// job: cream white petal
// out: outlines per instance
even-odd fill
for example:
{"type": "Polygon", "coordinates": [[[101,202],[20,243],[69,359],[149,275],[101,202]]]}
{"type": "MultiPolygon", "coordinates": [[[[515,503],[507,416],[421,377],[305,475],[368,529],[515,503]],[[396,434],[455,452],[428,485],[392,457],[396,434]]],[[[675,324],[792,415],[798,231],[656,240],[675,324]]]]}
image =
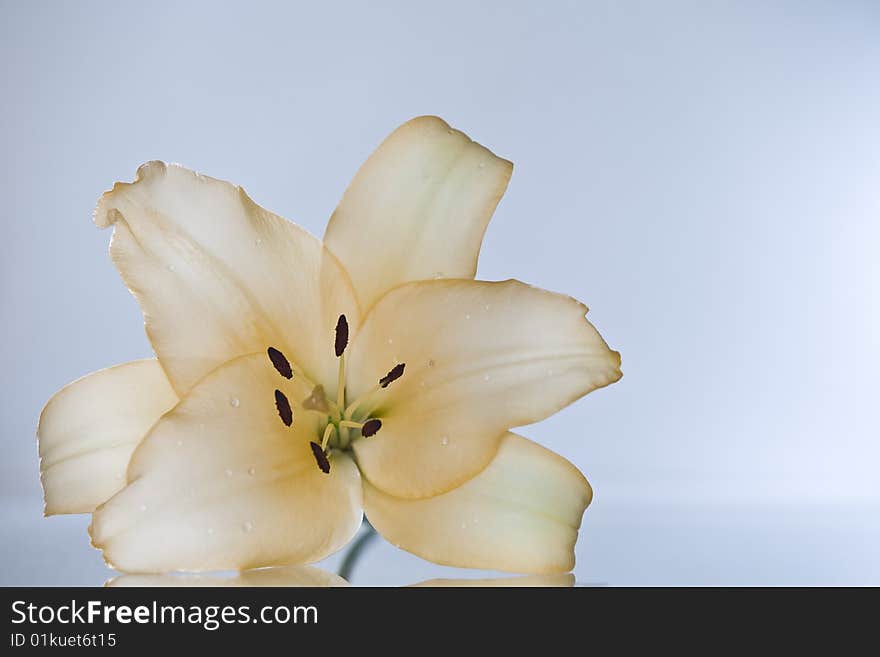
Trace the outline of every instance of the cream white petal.
{"type": "Polygon", "coordinates": [[[136,446],[159,417],[177,403],[177,398],[157,360],[150,359],[125,363],[95,372],[65,386],[52,397],[42,411],[37,432],[39,445],[41,478],[44,494],[46,515],[66,513],[89,513],[123,487],[129,459],[136,446]]]}
{"type": "Polygon", "coordinates": [[[352,288],[338,261],[311,234],[260,207],[239,187],[175,166],[152,161],[139,169],[135,183],[118,183],[100,198],[94,217],[100,227],[115,225],[110,254],[127,286],[132,290],[144,312],[147,334],[175,389],[182,394],[211,370],[234,357],[274,346],[299,363],[309,377],[335,391],[335,366],[332,337],[338,315],[345,313],[354,331],[358,322],[358,311],[352,288]]]}
{"type": "Polygon", "coordinates": [[[351,398],[357,398],[397,362],[406,363],[404,376],[373,396],[362,408],[382,420],[381,432],[353,443],[360,468],[373,485],[397,497],[417,498],[435,495],[459,485],[484,468],[494,455],[501,435],[509,428],[539,421],[589,392],[621,378],[619,353],[612,351],[585,317],[587,308],[574,299],[511,281],[493,283],[467,280],[444,280],[409,283],[391,291],[370,310],[350,351],[349,376],[351,398]]]}
{"type": "Polygon", "coordinates": [[[265,353],[236,358],[198,382],[172,411],[161,418],[134,453],[128,471],[128,485],[95,512],[90,530],[94,546],[101,548],[110,566],[128,572],[209,571],[316,562],[344,545],[359,528],[362,516],[362,490],[357,466],[344,454],[332,454],[330,475],[320,472],[309,444],[320,428],[318,414],[303,410],[297,402],[307,396],[310,388],[296,376],[291,382],[276,373],[265,353]],[[293,409],[293,426],[284,426],[274,401],[276,388],[286,396],[293,409]]]}
{"type": "Polygon", "coordinates": [[[262,568],[246,570],[229,575],[214,574],[208,575],[176,574],[129,574],[111,579],[104,585],[110,587],[346,587],[348,583],[337,575],[316,567],[300,565],[262,568]]]}
{"type": "Polygon", "coordinates": [[[404,282],[435,278],[471,278],[475,275],[480,247],[485,229],[508,184],[513,165],[475,142],[437,117],[423,116],[409,121],[390,135],[363,165],[347,189],[326,230],[325,243],[342,261],[352,277],[362,308],[366,310],[387,290],[404,282]]]}
{"type": "Polygon", "coordinates": [[[509,433],[503,437],[496,456],[485,470],[458,488],[435,497],[416,500],[400,499],[384,493],[365,482],[364,491],[365,512],[373,526],[388,540],[402,549],[439,564],[525,573],[566,573],[574,567],[574,548],[583,513],[593,497],[591,488],[581,473],[564,458],[522,437],[509,433]]]}

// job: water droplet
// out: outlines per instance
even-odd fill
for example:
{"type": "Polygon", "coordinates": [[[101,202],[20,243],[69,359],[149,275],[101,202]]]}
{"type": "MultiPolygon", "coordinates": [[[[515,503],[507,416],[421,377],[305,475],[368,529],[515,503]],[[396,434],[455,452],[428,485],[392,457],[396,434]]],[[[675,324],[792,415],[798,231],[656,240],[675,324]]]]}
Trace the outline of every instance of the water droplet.
{"type": "Polygon", "coordinates": [[[547,372],[547,376],[553,376],[553,372],[554,373],[552,369],[548,369],[547,372]]]}
{"type": "Polygon", "coordinates": [[[432,274],[432,278],[434,279],[438,279],[443,278],[444,275],[443,272],[435,272],[432,274]]]}
{"type": "Polygon", "coordinates": [[[246,522],[242,524],[242,531],[246,533],[250,533],[253,529],[253,524],[249,521],[246,522]]]}
{"type": "Polygon", "coordinates": [[[388,337],[387,342],[389,345],[393,344],[393,339],[388,337]]]}
{"type": "Polygon", "coordinates": [[[232,477],[233,473],[233,472],[231,469],[227,468],[226,470],[225,468],[225,473],[226,477],[232,477]]]}
{"type": "Polygon", "coordinates": [[[484,310],[486,311],[490,310],[490,304],[485,304],[484,306],[484,310]]]}
{"type": "Polygon", "coordinates": [[[484,162],[480,162],[478,166],[479,166],[480,170],[481,169],[485,168],[486,164],[484,162]]]}
{"type": "Polygon", "coordinates": [[[209,535],[213,535],[215,530],[212,528],[207,528],[207,534],[209,535]]]}
{"type": "Polygon", "coordinates": [[[445,447],[446,446],[449,444],[449,440],[448,436],[443,436],[441,439],[441,445],[445,447]]]}
{"type": "Polygon", "coordinates": [[[262,239],[260,238],[256,238],[254,242],[256,246],[257,245],[258,246],[262,244],[262,239]]]}
{"type": "Polygon", "coordinates": [[[447,130],[448,134],[452,135],[456,132],[451,128],[447,130]]]}
{"type": "Polygon", "coordinates": [[[426,385],[425,381],[423,379],[419,384],[421,388],[424,388],[426,385]]]}
{"type": "Polygon", "coordinates": [[[483,380],[486,382],[490,381],[491,377],[490,375],[486,374],[485,376],[484,374],[483,380]]]}
{"type": "Polygon", "coordinates": [[[205,428],[205,424],[203,423],[199,423],[198,427],[200,431],[204,431],[205,428]]]}
{"type": "Polygon", "coordinates": [[[147,510],[147,506],[145,504],[141,504],[139,507],[139,509],[141,512],[145,512],[147,510]]]}
{"type": "Polygon", "coordinates": [[[175,270],[175,266],[172,264],[167,265],[168,272],[174,272],[175,270]]]}
{"type": "Polygon", "coordinates": [[[256,470],[254,467],[250,467],[248,470],[248,474],[251,476],[255,476],[256,472],[256,470]]]}
{"type": "Polygon", "coordinates": [[[236,397],[231,397],[229,401],[230,405],[234,408],[238,408],[240,405],[240,400],[236,397]]]}
{"type": "Polygon", "coordinates": [[[465,317],[466,320],[470,320],[471,316],[470,314],[466,314],[465,317]]]}
{"type": "Polygon", "coordinates": [[[176,445],[179,447],[183,446],[183,441],[179,439],[176,441],[176,445]]]}
{"type": "Polygon", "coordinates": [[[474,517],[472,520],[472,523],[475,524],[479,524],[479,519],[478,517],[474,517]]]}
{"type": "Polygon", "coordinates": [[[463,529],[463,530],[467,528],[467,522],[462,522],[461,525],[461,529],[463,529]]]}
{"type": "Polygon", "coordinates": [[[434,367],[436,363],[435,362],[433,359],[429,359],[428,362],[428,367],[434,367]]]}

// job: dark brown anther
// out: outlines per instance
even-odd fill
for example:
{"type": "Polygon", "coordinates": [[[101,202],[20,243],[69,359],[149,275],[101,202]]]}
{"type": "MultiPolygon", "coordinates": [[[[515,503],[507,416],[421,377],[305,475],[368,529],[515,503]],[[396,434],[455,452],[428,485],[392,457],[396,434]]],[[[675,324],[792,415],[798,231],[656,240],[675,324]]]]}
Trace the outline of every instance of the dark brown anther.
{"type": "Polygon", "coordinates": [[[318,466],[323,473],[329,474],[330,470],[330,463],[327,456],[318,443],[314,442],[309,442],[318,466]]]}
{"type": "Polygon", "coordinates": [[[403,375],[405,367],[405,363],[399,363],[393,368],[383,377],[379,380],[379,384],[382,388],[386,388],[391,383],[399,378],[403,375]]]}
{"type": "Polygon", "coordinates": [[[287,379],[292,379],[293,375],[292,369],[290,363],[281,351],[273,347],[268,347],[267,353],[274,367],[281,375],[287,379]]]}
{"type": "Polygon", "coordinates": [[[345,314],[339,316],[336,327],[335,342],[335,353],[337,357],[341,357],[347,347],[349,336],[349,328],[345,314]]]}
{"type": "Polygon", "coordinates": [[[293,421],[293,413],[289,402],[286,396],[281,391],[276,389],[275,392],[275,400],[278,413],[285,425],[290,427],[293,421]]]}
{"type": "Polygon", "coordinates": [[[366,421],[363,425],[361,429],[361,433],[363,437],[370,437],[376,434],[381,428],[382,424],[381,420],[373,418],[366,421]]]}

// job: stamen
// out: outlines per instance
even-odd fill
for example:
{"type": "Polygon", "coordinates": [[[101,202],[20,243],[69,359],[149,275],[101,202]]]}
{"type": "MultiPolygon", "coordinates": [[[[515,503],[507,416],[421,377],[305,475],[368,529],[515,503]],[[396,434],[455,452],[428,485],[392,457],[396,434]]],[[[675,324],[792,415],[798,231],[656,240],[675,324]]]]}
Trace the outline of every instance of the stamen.
{"type": "Polygon", "coordinates": [[[268,347],[267,353],[274,367],[281,375],[287,379],[292,379],[293,373],[290,363],[281,351],[273,347],[268,347]]]}
{"type": "Polygon", "coordinates": [[[325,452],[321,447],[321,446],[314,442],[309,443],[318,466],[322,472],[329,475],[330,469],[330,463],[325,452]]]}
{"type": "Polygon", "coordinates": [[[343,415],[345,418],[350,419],[357,408],[364,403],[374,394],[402,376],[405,368],[405,363],[399,363],[393,368],[386,375],[381,378],[376,386],[367,391],[345,408],[343,415]]]}
{"type": "Polygon", "coordinates": [[[381,428],[382,424],[381,420],[374,418],[366,421],[361,428],[361,432],[363,437],[370,437],[376,434],[381,428]]]}
{"type": "Polygon", "coordinates": [[[330,412],[323,385],[319,384],[312,391],[309,397],[308,397],[302,402],[302,406],[304,409],[317,411],[323,413],[330,412]]]}
{"type": "Polygon", "coordinates": [[[275,392],[275,400],[278,413],[285,425],[290,427],[293,421],[293,413],[288,399],[281,391],[276,389],[275,392]]]}
{"type": "Polygon", "coordinates": [[[343,415],[346,418],[351,418],[355,410],[362,404],[367,401],[370,397],[381,389],[381,385],[377,385],[358,398],[345,408],[343,415]]]}
{"type": "Polygon", "coordinates": [[[337,392],[336,407],[342,410],[345,406],[345,358],[342,354],[339,358],[337,386],[337,392]]]}
{"type": "Polygon", "coordinates": [[[335,353],[337,357],[341,357],[347,347],[349,336],[349,328],[347,320],[344,314],[339,316],[336,327],[335,344],[335,353]]]}
{"type": "Polygon", "coordinates": [[[349,328],[347,320],[344,314],[341,314],[338,319],[336,327],[335,344],[335,353],[339,360],[336,407],[342,410],[345,406],[345,375],[344,352],[347,346],[349,338],[349,328]]]}
{"type": "Polygon", "coordinates": [[[403,375],[405,367],[405,363],[399,363],[393,368],[383,377],[379,381],[380,387],[385,388],[391,383],[399,378],[403,375]]]}
{"type": "Polygon", "coordinates": [[[326,450],[330,437],[335,427],[331,422],[325,428],[322,439],[321,446],[320,444],[322,450],[326,450]]]}

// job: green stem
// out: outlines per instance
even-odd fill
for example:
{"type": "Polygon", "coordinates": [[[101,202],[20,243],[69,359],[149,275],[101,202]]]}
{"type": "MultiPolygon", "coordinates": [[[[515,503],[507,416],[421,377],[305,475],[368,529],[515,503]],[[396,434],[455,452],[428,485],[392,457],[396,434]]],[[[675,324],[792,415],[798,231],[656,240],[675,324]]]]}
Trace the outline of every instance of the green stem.
{"type": "Polygon", "coordinates": [[[366,547],[378,534],[366,518],[364,518],[363,525],[364,527],[360,535],[357,539],[351,546],[345,556],[339,570],[339,576],[351,583],[351,577],[355,566],[359,558],[366,547]]]}

